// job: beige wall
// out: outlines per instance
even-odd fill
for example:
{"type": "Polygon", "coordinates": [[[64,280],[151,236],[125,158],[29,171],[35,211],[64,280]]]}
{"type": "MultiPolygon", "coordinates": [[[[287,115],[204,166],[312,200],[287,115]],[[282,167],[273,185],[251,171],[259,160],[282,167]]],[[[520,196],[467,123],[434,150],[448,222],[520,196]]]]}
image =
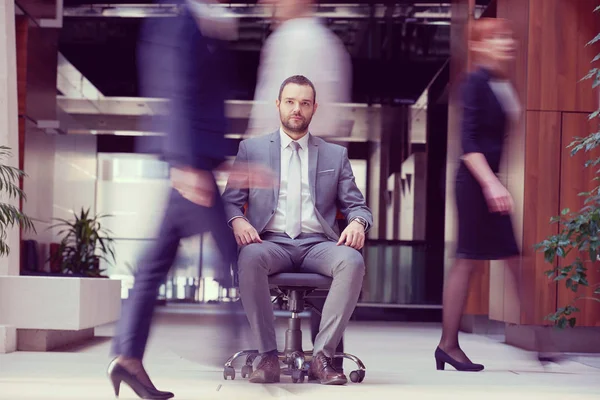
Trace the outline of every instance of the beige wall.
{"type": "Polygon", "coordinates": [[[24,190],[27,196],[27,200],[23,205],[23,211],[35,221],[36,232],[24,233],[23,239],[37,240],[40,251],[40,263],[44,264],[48,256],[49,243],[61,241],[54,231],[47,229],[54,223],[53,218],[73,219],[73,211],[78,212],[83,208],[91,207],[91,212],[95,212],[97,152],[95,136],[65,135],[49,135],[33,126],[26,126],[24,169],[28,176],[24,180],[24,190]]]}
{"type": "Polygon", "coordinates": [[[92,135],[61,135],[55,137],[54,184],[53,214],[55,218],[73,218],[73,212],[79,213],[82,208],[89,208],[93,214],[97,211],[95,202],[96,194],[97,152],[97,138],[92,135]]]}
{"type": "MultiPolygon", "coordinates": [[[[14,155],[11,159],[3,161],[12,166],[18,166],[18,120],[16,56],[14,5],[13,0],[0,0],[0,144],[11,147],[14,155]]],[[[11,229],[7,236],[7,242],[12,250],[9,256],[0,258],[0,277],[10,275],[18,275],[20,262],[19,249],[19,234],[18,229],[11,229]]],[[[16,327],[7,325],[0,325],[0,354],[14,351],[16,347],[16,327]]],[[[0,322],[3,316],[2,308],[0,303],[0,322]]],[[[0,195],[0,201],[7,201],[0,195]]],[[[14,205],[18,206],[18,201],[14,201],[14,205]]]]}
{"type": "MultiPolygon", "coordinates": [[[[0,145],[12,147],[13,157],[5,162],[13,166],[18,166],[18,114],[17,91],[16,55],[14,3],[10,0],[0,0],[0,145]]],[[[0,275],[17,275],[19,270],[19,236],[18,229],[13,229],[8,232],[7,244],[11,247],[12,251],[9,257],[0,257],[0,275]]],[[[0,197],[1,201],[6,202],[5,198],[0,197]]],[[[13,203],[18,206],[18,201],[13,203]]]]}
{"type": "Polygon", "coordinates": [[[26,125],[24,169],[28,175],[24,178],[23,187],[28,199],[23,202],[23,212],[33,219],[37,232],[23,232],[23,240],[31,239],[48,242],[52,239],[52,234],[46,229],[50,226],[53,215],[54,181],[54,166],[55,138],[36,128],[31,122],[26,125]]]}

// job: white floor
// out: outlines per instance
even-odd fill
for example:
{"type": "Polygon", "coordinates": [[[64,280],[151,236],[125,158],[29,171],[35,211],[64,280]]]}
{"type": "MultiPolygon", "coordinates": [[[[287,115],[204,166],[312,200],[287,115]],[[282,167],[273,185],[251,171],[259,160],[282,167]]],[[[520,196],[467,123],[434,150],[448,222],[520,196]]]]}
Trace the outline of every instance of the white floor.
{"type": "MultiPolygon", "coordinates": [[[[464,334],[461,338],[462,346],[474,361],[484,363],[487,369],[480,373],[464,373],[453,371],[436,371],[433,354],[440,332],[438,324],[424,324],[369,322],[352,323],[346,334],[346,350],[360,357],[367,366],[366,380],[361,384],[349,384],[343,387],[327,387],[312,383],[294,384],[287,378],[277,385],[254,385],[240,378],[238,367],[235,381],[223,380],[221,364],[234,349],[249,348],[247,327],[239,330],[244,340],[234,338],[225,327],[226,318],[216,315],[198,315],[186,307],[161,311],[158,315],[145,360],[148,371],[159,388],[175,392],[177,399],[289,399],[295,398],[320,399],[490,399],[578,399],[600,399],[600,360],[593,356],[575,356],[566,363],[544,367],[533,361],[531,354],[503,344],[496,339],[464,334]]],[[[112,399],[114,395],[105,374],[113,326],[97,328],[97,340],[85,345],[44,353],[18,352],[0,356],[0,399],[22,400],[29,399],[112,399]]],[[[136,399],[134,393],[124,386],[121,391],[121,398],[136,399]]],[[[286,320],[282,320],[278,329],[282,345],[286,320]]],[[[304,324],[306,348],[310,347],[308,324],[304,324]]],[[[352,370],[352,362],[346,361],[344,366],[347,374],[352,370]]]]}

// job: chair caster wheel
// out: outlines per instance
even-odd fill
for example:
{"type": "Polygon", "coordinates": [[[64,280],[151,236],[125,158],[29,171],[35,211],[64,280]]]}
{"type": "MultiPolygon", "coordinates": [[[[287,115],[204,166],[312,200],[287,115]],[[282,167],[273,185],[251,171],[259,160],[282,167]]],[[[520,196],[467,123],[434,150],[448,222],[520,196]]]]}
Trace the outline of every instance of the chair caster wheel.
{"type": "Polygon", "coordinates": [[[242,378],[246,378],[250,376],[253,372],[253,366],[251,365],[244,365],[241,370],[241,376],[242,378]]]}
{"type": "Polygon", "coordinates": [[[303,383],[305,378],[305,372],[301,370],[296,370],[292,371],[292,382],[295,383],[303,383]]]}
{"type": "Polygon", "coordinates": [[[235,369],[232,367],[225,367],[224,370],[223,375],[225,380],[226,380],[230,377],[232,381],[233,380],[235,379],[235,369]]]}
{"type": "Polygon", "coordinates": [[[354,383],[362,383],[364,379],[365,375],[365,371],[363,370],[355,370],[357,371],[352,371],[350,374],[350,380],[354,383]]]}

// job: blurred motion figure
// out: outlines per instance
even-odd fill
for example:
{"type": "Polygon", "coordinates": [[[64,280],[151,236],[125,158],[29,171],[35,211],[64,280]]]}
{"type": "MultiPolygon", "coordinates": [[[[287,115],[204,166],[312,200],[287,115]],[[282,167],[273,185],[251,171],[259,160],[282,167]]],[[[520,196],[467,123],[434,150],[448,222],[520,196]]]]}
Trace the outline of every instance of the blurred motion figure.
{"type": "Polygon", "coordinates": [[[352,69],[350,57],[341,40],[315,17],[312,10],[315,0],[258,0],[271,11],[276,28],[263,45],[254,100],[247,135],[252,136],[261,135],[279,128],[280,120],[273,103],[273,93],[277,93],[282,82],[290,76],[301,75],[311,80],[319,94],[319,113],[315,115],[311,125],[311,134],[318,136],[341,136],[349,134],[348,128],[342,126],[345,114],[344,109],[338,104],[351,102],[351,89],[352,69]]]}
{"type": "MultiPolygon", "coordinates": [[[[223,266],[215,279],[224,287],[231,286],[230,264],[237,251],[235,241],[226,221],[223,205],[213,173],[217,168],[222,170],[227,152],[225,135],[226,131],[225,101],[228,95],[229,61],[226,48],[227,40],[236,38],[237,28],[234,20],[218,15],[218,9],[209,7],[206,1],[193,1],[182,4],[181,12],[177,17],[147,19],[142,29],[138,55],[143,96],[170,98],[170,112],[165,125],[158,129],[167,133],[162,150],[163,156],[170,166],[172,187],[156,242],[145,254],[137,270],[133,289],[119,322],[112,350],[116,357],[109,366],[108,373],[117,396],[122,381],[126,383],[143,399],[167,399],[173,397],[173,393],[158,390],[151,381],[142,364],[159,287],[164,281],[174,261],[180,239],[211,231],[222,257],[223,266]]],[[[265,172],[260,177],[269,177],[265,172]]]]}
{"type": "Polygon", "coordinates": [[[505,260],[509,270],[507,286],[513,288],[515,297],[520,297],[519,280],[520,252],[514,234],[511,215],[514,206],[512,196],[498,178],[506,135],[519,120],[521,109],[517,95],[508,78],[508,69],[515,56],[516,43],[511,26],[507,20],[482,18],[473,22],[468,48],[473,54],[476,67],[465,79],[462,90],[463,112],[461,130],[461,140],[463,152],[455,183],[455,192],[458,215],[458,240],[454,264],[449,272],[443,297],[443,333],[435,355],[437,370],[444,369],[446,362],[459,371],[480,371],[484,369],[484,365],[473,363],[459,347],[458,334],[460,321],[466,301],[470,279],[476,265],[475,260],[505,260]]]}

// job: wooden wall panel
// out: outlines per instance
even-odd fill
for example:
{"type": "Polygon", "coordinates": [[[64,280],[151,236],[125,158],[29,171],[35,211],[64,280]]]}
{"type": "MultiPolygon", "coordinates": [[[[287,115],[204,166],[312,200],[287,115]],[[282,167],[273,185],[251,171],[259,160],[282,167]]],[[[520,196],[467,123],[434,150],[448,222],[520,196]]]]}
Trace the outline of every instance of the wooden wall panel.
{"type": "Polygon", "coordinates": [[[27,45],[28,43],[27,90],[27,116],[34,120],[56,120],[56,107],[58,55],[58,43],[59,29],[40,28],[36,26],[31,26],[29,30],[27,45]]]}
{"type": "Polygon", "coordinates": [[[596,106],[597,102],[590,86],[579,82],[589,69],[591,59],[595,55],[592,48],[585,48],[586,43],[592,39],[600,29],[600,18],[591,14],[597,4],[597,0],[529,0],[528,82],[528,94],[527,109],[545,111],[591,112],[596,106]]]}
{"type": "MultiPolygon", "coordinates": [[[[29,21],[28,17],[21,15],[15,15],[15,32],[17,67],[17,86],[18,108],[18,165],[19,169],[24,170],[25,146],[25,128],[26,122],[24,116],[26,112],[27,73],[27,46],[29,27],[29,21]]],[[[22,263],[24,259],[22,252],[23,251],[22,240],[23,232],[21,228],[19,231],[19,240],[21,256],[20,258],[21,264],[20,268],[23,269],[22,263]]],[[[22,191],[24,187],[24,181],[21,177],[19,181],[19,186],[22,191]]],[[[19,202],[19,209],[23,211],[23,198],[19,202]]]]}
{"type": "Polygon", "coordinates": [[[16,31],[16,44],[17,66],[18,111],[19,115],[24,115],[26,112],[26,99],[27,77],[27,46],[29,19],[25,16],[17,15],[15,19],[16,31]]]}
{"type": "MultiPolygon", "coordinates": [[[[576,2],[578,9],[578,17],[576,25],[578,29],[577,46],[577,56],[576,60],[577,66],[577,76],[579,80],[588,74],[589,70],[593,67],[598,67],[597,61],[593,66],[591,63],[594,57],[600,53],[600,44],[598,43],[588,46],[582,45],[593,39],[600,31],[600,14],[591,12],[595,7],[600,5],[597,1],[588,0],[586,1],[576,2]]],[[[579,81],[573,85],[573,90],[577,91],[576,103],[574,109],[579,112],[592,112],[596,110],[598,106],[598,97],[599,93],[597,89],[592,89],[591,80],[585,81],[579,81]]]]}
{"type": "MultiPolygon", "coordinates": [[[[590,83],[579,81],[590,69],[590,60],[600,51],[597,46],[585,46],[600,30],[600,17],[591,13],[597,4],[597,0],[498,0],[497,16],[511,21],[520,46],[511,76],[525,110],[523,126],[509,136],[506,164],[508,187],[515,199],[516,207],[514,215],[517,238],[521,232],[523,253],[522,266],[524,292],[532,296],[534,310],[527,310],[521,305],[519,318],[523,324],[548,324],[544,317],[554,311],[557,304],[559,287],[545,278],[544,272],[551,267],[544,261],[542,254],[536,254],[531,246],[558,231],[558,226],[549,224],[549,219],[560,212],[564,196],[566,191],[573,192],[572,188],[562,187],[560,180],[561,170],[559,161],[564,152],[565,140],[561,133],[563,128],[562,117],[564,112],[591,112],[597,108],[597,92],[592,91],[590,83]]],[[[504,296],[503,320],[510,321],[514,316],[506,315],[507,290],[500,291],[494,286],[492,291],[496,297],[504,296]]]]}
{"type": "Polygon", "coordinates": [[[471,279],[467,301],[464,312],[464,314],[473,315],[489,315],[490,301],[490,261],[477,261],[477,266],[471,279]]]}
{"type": "Polygon", "coordinates": [[[17,65],[19,109],[19,115],[25,115],[32,120],[56,120],[57,71],[58,59],[58,45],[59,29],[41,28],[32,23],[28,16],[18,15],[16,19],[17,65]]]}
{"type": "Polygon", "coordinates": [[[533,301],[534,309],[531,316],[522,312],[521,321],[525,324],[545,324],[544,317],[553,311],[556,304],[556,284],[549,281],[543,273],[551,268],[544,260],[543,254],[534,251],[533,246],[544,238],[558,232],[558,227],[549,223],[551,217],[559,214],[559,203],[560,183],[558,177],[560,173],[561,142],[560,138],[561,122],[561,114],[557,112],[528,111],[526,128],[527,134],[526,140],[525,189],[524,197],[525,209],[523,220],[523,248],[522,273],[524,293],[533,297],[527,300],[533,301]]]}
{"type": "MultiPolygon", "coordinates": [[[[15,18],[16,55],[17,59],[17,87],[18,103],[19,125],[19,148],[18,152],[19,158],[19,168],[23,170],[24,162],[25,123],[24,116],[26,114],[27,74],[27,47],[29,27],[29,20],[26,16],[18,15],[15,18]]],[[[21,178],[20,183],[20,188],[23,189],[23,182],[21,178]]],[[[22,201],[21,206],[22,209],[22,201]]]]}
{"type": "MultiPolygon", "coordinates": [[[[560,180],[560,209],[568,208],[574,211],[580,210],[584,205],[584,197],[578,196],[579,193],[592,189],[598,185],[597,181],[593,181],[597,167],[583,168],[586,160],[600,156],[600,149],[589,153],[581,152],[573,156],[567,146],[577,137],[583,137],[592,132],[597,131],[598,125],[596,120],[590,122],[586,113],[564,113],[562,120],[561,163],[560,180]]],[[[575,304],[582,311],[576,314],[579,326],[600,326],[600,303],[588,300],[580,300],[575,304]]],[[[573,292],[566,288],[564,282],[559,282],[558,287],[558,306],[562,307],[570,303],[577,296],[573,292]]],[[[588,281],[592,284],[600,282],[600,262],[592,264],[587,262],[588,274],[588,281]]],[[[561,264],[566,265],[573,261],[577,254],[573,253],[569,255],[567,259],[561,260],[561,264]]],[[[590,288],[587,293],[580,288],[579,296],[584,295],[589,296],[594,291],[590,288]]],[[[589,260],[589,255],[581,254],[583,260],[589,260]]]]}
{"type": "Polygon", "coordinates": [[[32,18],[39,19],[46,18],[51,19],[56,18],[56,0],[19,0],[19,5],[25,12],[28,15],[32,18]]]}

